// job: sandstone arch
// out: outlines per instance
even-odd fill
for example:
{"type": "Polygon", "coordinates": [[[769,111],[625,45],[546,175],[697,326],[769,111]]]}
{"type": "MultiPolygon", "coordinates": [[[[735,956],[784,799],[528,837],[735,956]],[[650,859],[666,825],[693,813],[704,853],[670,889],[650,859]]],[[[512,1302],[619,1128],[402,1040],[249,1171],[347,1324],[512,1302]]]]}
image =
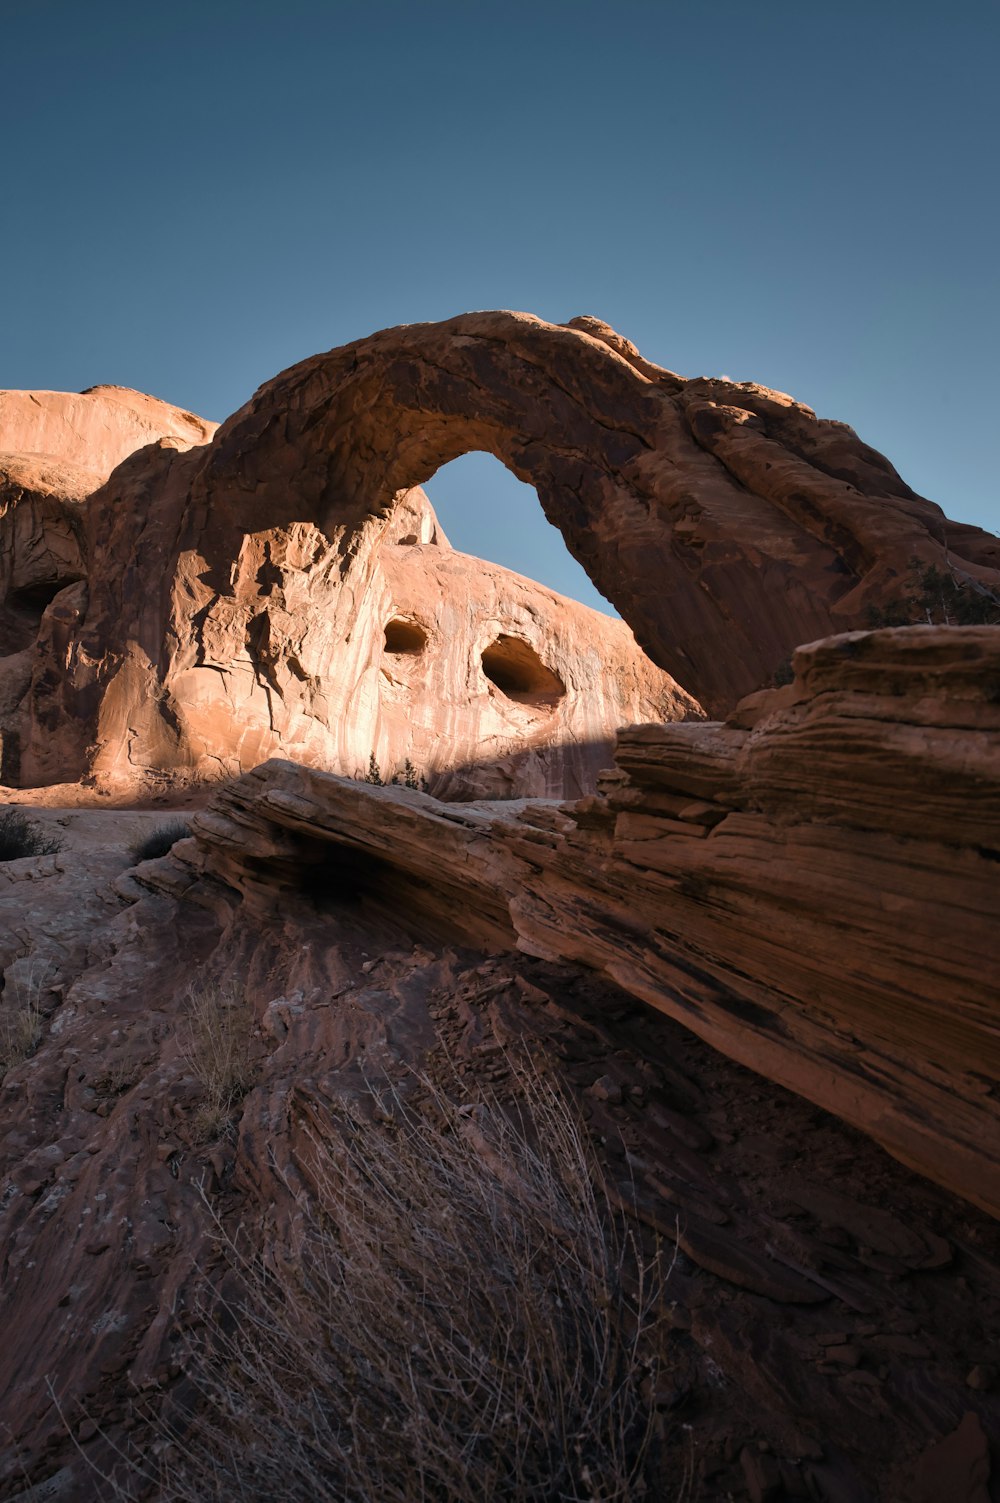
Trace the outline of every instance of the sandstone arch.
{"type": "Polygon", "coordinates": [[[937,506],[914,495],[889,464],[842,424],[817,419],[809,408],[758,386],[680,377],[645,361],[629,343],[593,318],[558,327],[525,314],[496,311],[389,330],[299,363],[267,384],[207,442],[184,453],[160,443],[126,459],[86,504],[86,589],[61,593],[45,613],[33,683],[27,768],[40,781],[79,776],[89,765],[111,770],[189,767],[216,754],[211,727],[195,731],[183,721],[198,672],[236,665],[256,706],[227,771],[287,744],[291,755],[310,755],[300,721],[321,693],[295,642],[317,578],[340,591],[330,628],[344,637],[375,576],[380,546],[421,537],[420,484],[442,465],[472,449],[490,452],[533,489],[574,555],[632,628],[648,656],[717,715],[766,682],[798,643],[867,624],[867,608],[893,598],[914,559],[954,571],[970,583],[1000,588],[1000,544],[982,531],[949,522],[937,506]],[[276,685],[282,672],[292,691],[291,719],[274,725],[276,685]]]}
{"type": "Polygon", "coordinates": [[[704,379],[687,380],[644,361],[632,346],[594,319],[579,319],[564,328],[518,313],[468,314],[440,324],[403,326],[303,362],[268,383],[219,433],[201,478],[202,506],[218,522],[249,531],[311,518],[349,554],[369,518],[390,513],[394,501],[460,454],[476,449],[491,453],[537,491],[546,515],[562,532],[571,552],[631,625],[648,654],[717,714],[764,683],[796,644],[864,623],[867,606],[891,591],[914,557],[951,564],[997,582],[1000,545],[983,533],[949,523],[938,507],[915,496],[889,464],[842,424],[817,419],[809,408],[761,387],[704,379]]]}

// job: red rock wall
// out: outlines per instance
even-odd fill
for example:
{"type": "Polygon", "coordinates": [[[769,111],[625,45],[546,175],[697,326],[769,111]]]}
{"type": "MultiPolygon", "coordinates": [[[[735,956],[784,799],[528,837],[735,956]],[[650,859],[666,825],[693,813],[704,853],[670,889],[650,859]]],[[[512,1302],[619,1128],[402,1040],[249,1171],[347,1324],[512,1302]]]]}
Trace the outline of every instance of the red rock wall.
{"type": "Polygon", "coordinates": [[[184,849],[199,873],[266,904],[302,881],[302,870],[331,841],[376,862],[369,880],[390,884],[428,931],[586,965],[680,1021],[724,1053],[863,1129],[904,1163],[1000,1216],[1000,1065],[996,985],[1000,920],[1000,628],[913,628],[843,636],[798,650],[794,685],[744,702],[728,722],[637,726],[623,731],[603,794],[568,805],[530,804],[509,817],[496,805],[445,807],[419,795],[367,789],[284,763],[270,763],[220,796],[213,811],[195,820],[198,844],[184,849]]]}

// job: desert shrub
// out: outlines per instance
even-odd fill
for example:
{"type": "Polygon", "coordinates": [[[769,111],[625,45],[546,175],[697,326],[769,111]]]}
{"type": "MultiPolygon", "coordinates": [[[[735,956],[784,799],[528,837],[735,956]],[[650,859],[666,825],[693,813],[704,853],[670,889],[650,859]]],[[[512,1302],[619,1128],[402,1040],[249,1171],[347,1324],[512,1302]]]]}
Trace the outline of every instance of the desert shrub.
{"type": "Polygon", "coordinates": [[[659,1307],[668,1270],[660,1250],[644,1254],[607,1200],[585,1128],[559,1092],[529,1071],[520,1077],[524,1106],[513,1114],[495,1099],[461,1107],[425,1081],[419,1106],[387,1087],[374,1114],[348,1107],[319,1132],[315,1124],[302,1167],[311,1189],[299,1195],[299,1244],[281,1265],[250,1252],[242,1238],[219,1237],[243,1294],[224,1305],[207,1348],[190,1352],[185,1371],[200,1398],[189,1421],[153,1443],[163,1459],[157,1495],[165,1503],[251,1503],[466,1503],[479,1497],[514,1503],[665,1498],[654,1409],[659,1307]]]}
{"type": "Polygon", "coordinates": [[[253,1077],[251,1038],[252,1014],[245,997],[237,986],[214,985],[193,986],[190,991],[181,1053],[202,1090],[202,1102],[193,1120],[194,1132],[199,1139],[206,1140],[220,1136],[227,1128],[236,1109],[251,1086],[253,1077]]]}
{"type": "Polygon", "coordinates": [[[43,1032],[43,1021],[41,1013],[32,1001],[24,1001],[0,1010],[0,1078],[31,1055],[43,1032]]]}
{"type": "Polygon", "coordinates": [[[794,682],[795,674],[790,657],[786,657],[778,665],[774,671],[772,679],[773,687],[778,688],[786,686],[794,682]]]}
{"type": "Polygon", "coordinates": [[[187,823],[181,820],[175,820],[159,826],[134,844],[130,852],[135,864],[164,856],[168,853],[176,842],[189,836],[191,832],[187,823]]]}
{"type": "Polygon", "coordinates": [[[377,786],[383,786],[384,782],[379,765],[373,751],[370,755],[368,771],[365,775],[363,780],[367,783],[377,786]]]}
{"type": "Polygon", "coordinates": [[[47,837],[39,826],[31,821],[20,809],[9,808],[0,813],[0,861],[11,861],[25,857],[54,854],[62,848],[60,840],[47,837]]]}
{"type": "Polygon", "coordinates": [[[883,606],[869,606],[867,614],[868,625],[873,628],[920,624],[965,625],[1000,624],[1000,601],[994,593],[933,565],[922,566],[915,561],[911,564],[909,581],[903,594],[883,606]]]}

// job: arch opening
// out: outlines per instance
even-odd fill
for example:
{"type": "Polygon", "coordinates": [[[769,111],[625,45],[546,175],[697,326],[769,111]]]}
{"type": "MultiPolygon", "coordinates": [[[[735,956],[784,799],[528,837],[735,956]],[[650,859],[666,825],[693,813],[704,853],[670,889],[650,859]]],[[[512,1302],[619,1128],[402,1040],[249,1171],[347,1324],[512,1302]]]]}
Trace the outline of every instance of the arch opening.
{"type": "Polygon", "coordinates": [[[472,449],[442,463],[429,479],[421,483],[444,530],[455,549],[510,570],[612,618],[620,614],[598,590],[582,565],[573,557],[560,530],[547,520],[535,487],[521,480],[490,452],[472,449]]]}
{"type": "Polygon", "coordinates": [[[392,655],[409,656],[419,656],[425,649],[428,639],[428,632],[416,622],[400,618],[395,618],[387,623],[384,634],[384,651],[392,655]]]}
{"type": "Polygon", "coordinates": [[[501,633],[483,652],[481,662],[484,675],[509,699],[524,705],[537,708],[553,708],[566,693],[564,682],[546,665],[527,641],[501,633]]]}

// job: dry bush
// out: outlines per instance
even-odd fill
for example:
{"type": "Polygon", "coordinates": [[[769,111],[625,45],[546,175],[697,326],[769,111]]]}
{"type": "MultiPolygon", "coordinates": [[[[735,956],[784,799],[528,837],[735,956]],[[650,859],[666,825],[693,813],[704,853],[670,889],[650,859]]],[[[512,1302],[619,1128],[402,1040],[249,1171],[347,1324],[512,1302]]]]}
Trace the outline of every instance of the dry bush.
{"type": "Polygon", "coordinates": [[[181,1046],[184,1059],[202,1088],[203,1100],[192,1123],[196,1135],[203,1140],[219,1136],[227,1127],[235,1110],[252,1084],[251,1032],[252,1016],[245,997],[235,984],[216,986],[207,984],[191,988],[187,1013],[187,1034],[181,1046]]]}
{"type": "Polygon", "coordinates": [[[44,1032],[45,1014],[39,1005],[46,981],[46,967],[32,960],[26,974],[8,974],[0,1004],[0,1078],[32,1055],[44,1032]]]}
{"type": "Polygon", "coordinates": [[[244,1294],[223,1307],[209,1351],[193,1352],[186,1371],[200,1397],[189,1425],[172,1428],[156,1488],[161,1503],[265,1503],[464,1503],[483,1498],[513,1503],[667,1498],[658,1463],[658,1423],[649,1396],[656,1388],[657,1313],[668,1269],[660,1251],[645,1256],[609,1206],[585,1129],[562,1095],[529,1070],[520,1077],[523,1104],[513,1115],[495,1100],[461,1108],[425,1081],[421,1106],[408,1105],[389,1087],[374,1116],[352,1109],[313,1142],[312,1195],[300,1197],[302,1246],[280,1272],[244,1250],[241,1238],[221,1240],[244,1294]]]}
{"type": "Polygon", "coordinates": [[[157,859],[169,853],[175,843],[190,836],[191,829],[185,820],[173,820],[157,827],[138,838],[131,848],[130,855],[133,863],[138,864],[149,859],[157,859]]]}
{"type": "Polygon", "coordinates": [[[43,1032],[43,1016],[33,1001],[27,999],[0,1011],[0,1078],[31,1055],[43,1032]]]}
{"type": "Polygon", "coordinates": [[[56,853],[63,848],[60,839],[47,837],[40,825],[32,821],[17,808],[8,808],[0,813],[0,861],[9,861],[56,853]]]}

